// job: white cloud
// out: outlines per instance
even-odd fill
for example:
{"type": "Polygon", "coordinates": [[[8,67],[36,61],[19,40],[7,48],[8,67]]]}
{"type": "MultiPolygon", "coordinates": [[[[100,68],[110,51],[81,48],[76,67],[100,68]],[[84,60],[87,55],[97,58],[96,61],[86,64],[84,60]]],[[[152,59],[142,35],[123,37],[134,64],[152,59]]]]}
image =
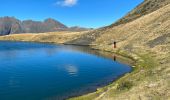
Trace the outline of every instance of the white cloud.
{"type": "Polygon", "coordinates": [[[71,7],[77,4],[78,0],[62,0],[64,1],[59,1],[55,4],[57,5],[69,7],[71,7]]]}

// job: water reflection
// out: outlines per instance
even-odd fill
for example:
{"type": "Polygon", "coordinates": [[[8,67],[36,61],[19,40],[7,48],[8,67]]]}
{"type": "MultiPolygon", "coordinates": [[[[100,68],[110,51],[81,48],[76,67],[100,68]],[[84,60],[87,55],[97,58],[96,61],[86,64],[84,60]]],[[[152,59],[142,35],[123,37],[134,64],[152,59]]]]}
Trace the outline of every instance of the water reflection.
{"type": "Polygon", "coordinates": [[[46,54],[50,56],[51,55],[56,54],[56,53],[61,51],[64,50],[62,51],[67,51],[67,50],[71,52],[79,52],[83,53],[82,52],[98,56],[99,57],[103,57],[107,59],[111,59],[115,61],[121,62],[129,64],[132,64],[133,62],[134,61],[129,61],[129,58],[128,60],[127,58],[128,61],[122,61],[122,56],[119,56],[115,54],[107,52],[100,51],[98,50],[94,50],[87,46],[85,47],[86,46],[81,46],[65,45],[58,45],[46,43],[37,43],[21,42],[16,42],[12,44],[11,45],[9,41],[5,41],[6,45],[3,43],[4,44],[0,44],[1,46],[0,50],[2,54],[0,55],[4,56],[8,57],[7,56],[11,58],[12,57],[13,59],[16,55],[17,57],[19,53],[19,51],[23,50],[27,50],[27,52],[31,55],[33,55],[37,48],[38,49],[43,49],[46,54]],[[10,44],[10,46],[6,46],[9,44],[10,44]],[[20,45],[25,45],[23,46],[18,46],[20,45]],[[5,49],[8,48],[7,50],[5,49]]]}
{"type": "Polygon", "coordinates": [[[66,65],[65,68],[69,75],[74,76],[76,76],[78,73],[78,67],[74,65],[66,65]]]}
{"type": "Polygon", "coordinates": [[[117,60],[117,56],[115,55],[113,55],[113,60],[116,61],[117,60]]]}

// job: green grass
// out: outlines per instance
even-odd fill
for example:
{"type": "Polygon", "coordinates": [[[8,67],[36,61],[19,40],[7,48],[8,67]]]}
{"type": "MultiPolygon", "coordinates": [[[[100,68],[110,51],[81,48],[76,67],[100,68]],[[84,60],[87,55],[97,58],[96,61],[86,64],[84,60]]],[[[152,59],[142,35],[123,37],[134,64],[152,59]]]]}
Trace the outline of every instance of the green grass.
{"type": "MultiPolygon", "coordinates": [[[[150,54],[146,53],[144,54],[139,54],[137,55],[141,58],[136,61],[135,66],[136,66],[132,72],[127,74],[121,78],[117,80],[111,84],[102,88],[99,88],[96,92],[85,95],[82,96],[69,99],[70,100],[93,100],[103,93],[106,92],[109,97],[113,97],[113,98],[122,93],[127,92],[132,88],[137,85],[141,83],[145,79],[148,77],[150,78],[153,75],[152,68],[156,66],[156,61],[152,58],[150,54]],[[143,70],[143,72],[140,71],[143,70]]],[[[119,50],[119,51],[115,52],[130,58],[134,59],[133,58],[130,54],[119,50]]]]}

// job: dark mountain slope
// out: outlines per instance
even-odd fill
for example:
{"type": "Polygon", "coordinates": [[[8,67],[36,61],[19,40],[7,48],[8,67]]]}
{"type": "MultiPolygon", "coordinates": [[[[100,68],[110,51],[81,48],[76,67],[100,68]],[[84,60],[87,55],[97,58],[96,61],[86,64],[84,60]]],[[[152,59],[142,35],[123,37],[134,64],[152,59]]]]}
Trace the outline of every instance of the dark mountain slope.
{"type": "Polygon", "coordinates": [[[22,22],[12,17],[2,17],[4,18],[0,18],[0,35],[8,35],[14,33],[19,33],[23,32],[23,29],[21,23],[22,25],[22,22]]]}
{"type": "Polygon", "coordinates": [[[53,19],[47,19],[43,22],[37,21],[27,20],[22,22],[22,24],[24,28],[24,32],[27,33],[38,33],[47,32],[51,32],[58,31],[60,29],[64,29],[62,30],[67,29],[67,25],[66,27],[64,24],[62,24],[59,22],[53,19]]]}

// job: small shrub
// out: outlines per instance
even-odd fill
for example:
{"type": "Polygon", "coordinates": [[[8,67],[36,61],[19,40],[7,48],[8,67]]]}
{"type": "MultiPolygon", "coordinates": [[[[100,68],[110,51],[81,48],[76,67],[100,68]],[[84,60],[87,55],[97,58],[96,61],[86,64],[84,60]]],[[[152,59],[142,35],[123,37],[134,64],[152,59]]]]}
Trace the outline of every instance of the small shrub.
{"type": "Polygon", "coordinates": [[[120,83],[117,88],[119,90],[129,90],[133,85],[134,84],[130,81],[125,81],[121,83],[120,83]]]}

